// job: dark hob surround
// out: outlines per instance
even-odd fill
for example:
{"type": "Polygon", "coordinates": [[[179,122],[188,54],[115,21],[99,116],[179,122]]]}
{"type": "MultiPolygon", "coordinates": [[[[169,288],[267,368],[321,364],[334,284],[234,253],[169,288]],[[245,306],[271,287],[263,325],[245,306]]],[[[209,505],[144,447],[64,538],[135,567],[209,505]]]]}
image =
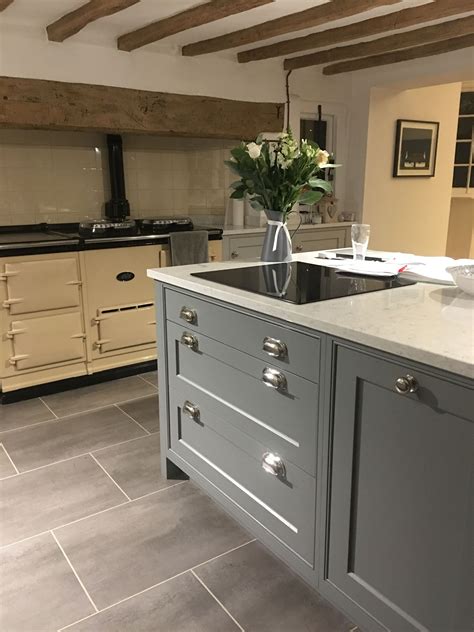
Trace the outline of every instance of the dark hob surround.
{"type": "Polygon", "coordinates": [[[381,277],[354,275],[339,272],[331,267],[301,262],[289,262],[211,271],[191,274],[193,276],[242,290],[297,304],[305,304],[382,290],[396,288],[414,284],[415,282],[395,277],[381,277]]]}
{"type": "Polygon", "coordinates": [[[17,256],[27,254],[41,254],[82,250],[140,246],[145,245],[162,245],[168,243],[169,234],[178,230],[208,230],[210,241],[222,239],[222,228],[194,226],[190,218],[166,218],[162,217],[143,220],[124,220],[116,221],[104,218],[94,221],[88,221],[81,223],[21,225],[0,227],[0,256],[17,256]]]}

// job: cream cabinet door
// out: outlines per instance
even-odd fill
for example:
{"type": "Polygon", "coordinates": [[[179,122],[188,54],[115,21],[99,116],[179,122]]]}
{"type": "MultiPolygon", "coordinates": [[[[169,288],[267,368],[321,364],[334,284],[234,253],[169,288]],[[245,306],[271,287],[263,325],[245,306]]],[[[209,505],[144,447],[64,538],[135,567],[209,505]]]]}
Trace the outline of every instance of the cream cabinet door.
{"type": "Polygon", "coordinates": [[[150,344],[154,344],[156,340],[156,333],[155,328],[156,324],[155,309],[154,305],[150,304],[143,306],[133,306],[129,308],[124,307],[114,310],[99,310],[97,318],[98,328],[98,339],[95,343],[95,347],[101,354],[112,351],[121,350],[139,345],[150,344]]]}
{"type": "Polygon", "coordinates": [[[79,306],[80,302],[79,287],[80,283],[77,262],[75,256],[61,259],[36,260],[6,263],[4,273],[7,290],[7,297],[3,304],[12,315],[79,306]]]}
{"type": "Polygon", "coordinates": [[[13,353],[8,362],[18,370],[27,369],[64,362],[83,359],[85,355],[84,333],[82,327],[82,320],[79,312],[64,314],[12,321],[6,336],[12,340],[13,353]]]}

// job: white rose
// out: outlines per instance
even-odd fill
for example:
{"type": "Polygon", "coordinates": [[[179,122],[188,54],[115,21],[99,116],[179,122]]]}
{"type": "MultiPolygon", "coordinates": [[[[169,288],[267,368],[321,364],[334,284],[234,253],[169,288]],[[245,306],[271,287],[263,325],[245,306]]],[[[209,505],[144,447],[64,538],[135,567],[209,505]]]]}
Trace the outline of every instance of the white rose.
{"type": "Polygon", "coordinates": [[[320,167],[324,166],[328,163],[329,159],[329,154],[327,151],[323,150],[319,150],[315,156],[315,160],[316,164],[320,167]]]}
{"type": "Polygon", "coordinates": [[[255,160],[256,159],[261,155],[261,146],[254,142],[250,142],[252,143],[247,144],[247,151],[250,157],[255,160]]]}

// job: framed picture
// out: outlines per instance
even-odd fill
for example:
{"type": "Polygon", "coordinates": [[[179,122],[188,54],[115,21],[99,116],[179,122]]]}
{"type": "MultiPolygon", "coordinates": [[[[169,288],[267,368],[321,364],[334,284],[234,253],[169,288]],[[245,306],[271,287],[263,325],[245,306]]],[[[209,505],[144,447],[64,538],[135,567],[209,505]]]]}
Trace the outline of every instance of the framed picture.
{"type": "Polygon", "coordinates": [[[407,120],[397,119],[394,161],[393,168],[393,177],[433,177],[435,173],[435,167],[439,128],[439,122],[419,121],[407,120]]]}

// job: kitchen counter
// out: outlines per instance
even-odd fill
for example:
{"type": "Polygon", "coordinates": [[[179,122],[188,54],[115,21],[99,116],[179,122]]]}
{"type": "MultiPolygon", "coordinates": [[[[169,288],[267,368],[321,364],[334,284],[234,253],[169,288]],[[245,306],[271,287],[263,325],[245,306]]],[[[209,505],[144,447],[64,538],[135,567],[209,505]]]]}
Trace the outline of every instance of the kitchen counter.
{"type": "MultiPolygon", "coordinates": [[[[15,228],[5,227],[0,231],[0,256],[17,256],[33,254],[41,254],[77,251],[152,245],[163,245],[168,243],[169,234],[118,236],[91,238],[84,238],[77,235],[77,225],[43,225],[27,226],[15,228]]],[[[209,235],[209,241],[222,239],[221,229],[215,228],[209,235]]]]}
{"type": "MultiPolygon", "coordinates": [[[[455,287],[423,283],[405,287],[303,305],[296,305],[192,277],[191,273],[214,269],[224,269],[255,266],[256,262],[227,262],[148,270],[148,276],[156,280],[246,309],[374,348],[465,377],[474,377],[474,298],[463,293],[455,287]]],[[[294,261],[315,263],[314,252],[293,256],[294,261]]]]}
{"type": "MultiPolygon", "coordinates": [[[[242,227],[229,225],[223,226],[223,236],[242,235],[248,235],[262,233],[266,232],[266,227],[256,227],[246,226],[242,227]]],[[[298,232],[308,230],[315,230],[351,226],[353,222],[333,222],[335,223],[315,224],[302,224],[298,229],[298,224],[292,225],[288,225],[288,228],[291,233],[297,230],[298,232]]]]}

